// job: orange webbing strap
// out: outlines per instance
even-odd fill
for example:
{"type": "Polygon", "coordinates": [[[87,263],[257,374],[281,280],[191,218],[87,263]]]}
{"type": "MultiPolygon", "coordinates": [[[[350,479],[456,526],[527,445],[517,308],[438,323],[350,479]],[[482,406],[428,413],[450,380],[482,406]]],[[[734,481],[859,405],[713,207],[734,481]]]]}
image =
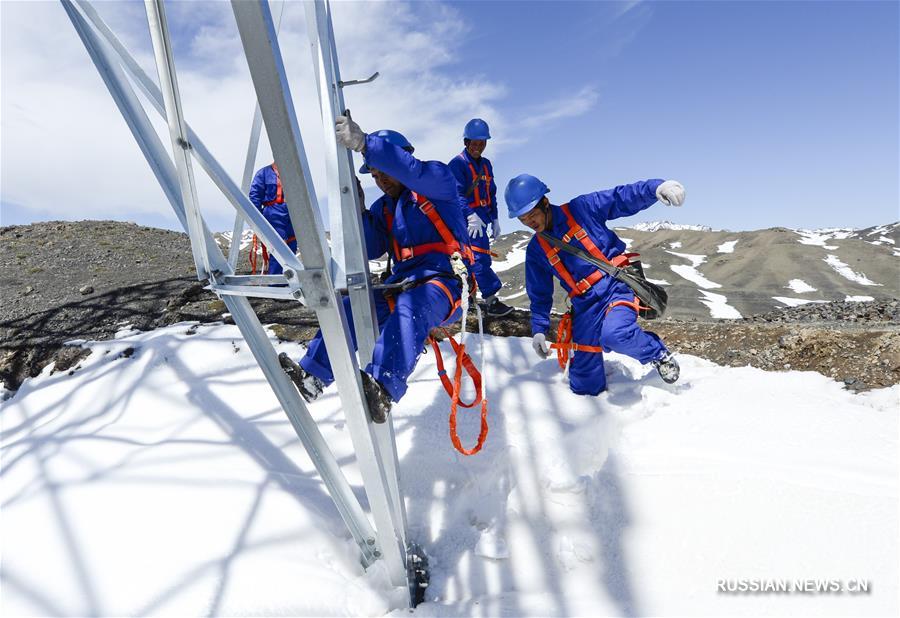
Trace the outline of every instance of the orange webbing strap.
{"type": "Polygon", "coordinates": [[[473,208],[490,206],[490,183],[492,178],[488,173],[487,163],[484,163],[482,167],[482,173],[480,176],[472,163],[466,160],[471,172],[473,178],[474,200],[467,205],[473,208]],[[485,189],[488,197],[484,200],[481,199],[478,185],[481,180],[485,180],[485,189]]]}
{"type": "Polygon", "coordinates": [[[557,359],[561,369],[564,371],[574,352],[602,353],[604,349],[600,346],[591,346],[582,344],[578,344],[572,341],[572,323],[571,312],[567,312],[560,320],[557,331],[557,343],[550,343],[550,348],[556,350],[557,354],[557,359]]]}
{"type": "Polygon", "coordinates": [[[609,304],[606,310],[604,315],[608,314],[610,310],[617,306],[625,306],[629,307],[639,314],[641,310],[647,310],[651,309],[640,304],[639,297],[635,296],[633,301],[629,301],[621,300],[615,301],[609,304]]]}
{"type": "MultiPolygon", "coordinates": [[[[257,267],[258,263],[257,252],[261,249],[263,261],[262,269],[260,270],[260,274],[267,274],[270,259],[266,245],[261,242],[255,233],[252,240],[251,253],[250,251],[249,260],[251,268],[251,274],[257,274],[257,267]]],[[[297,240],[295,235],[285,239],[285,243],[289,243],[297,240]]]]}
{"type": "MultiPolygon", "coordinates": [[[[419,207],[420,211],[427,216],[436,229],[448,251],[448,256],[458,251],[471,264],[474,260],[474,256],[471,249],[468,245],[461,247],[459,243],[453,235],[441,217],[438,211],[427,197],[411,192],[419,207]]],[[[435,243],[430,243],[424,246],[432,247],[435,243]]],[[[416,246],[411,249],[415,250],[416,246]]]]}
{"type": "Polygon", "coordinates": [[[383,207],[383,214],[387,226],[388,234],[391,240],[394,258],[398,262],[402,260],[399,244],[397,242],[393,232],[393,214],[386,204],[383,207]]]}
{"type": "Polygon", "coordinates": [[[474,246],[471,246],[471,250],[474,252],[487,254],[495,258],[499,255],[489,250],[474,246]]]}
{"type": "MultiPolygon", "coordinates": [[[[454,377],[452,383],[447,376],[439,346],[433,336],[428,338],[434,350],[439,376],[444,387],[451,399],[451,408],[449,420],[449,426],[451,441],[458,452],[468,456],[478,453],[483,446],[488,433],[487,412],[487,400],[483,395],[482,376],[475,366],[471,358],[466,351],[464,343],[457,343],[447,330],[442,328],[456,355],[456,365],[454,377]],[[470,449],[465,449],[462,445],[457,432],[457,415],[458,407],[471,408],[481,402],[481,426],[479,435],[475,445],[470,449]],[[462,375],[463,367],[472,380],[475,390],[475,398],[470,403],[460,402],[462,375]]],[[[437,279],[429,279],[427,283],[436,285],[444,292],[450,302],[451,306],[447,319],[449,319],[461,304],[460,300],[454,301],[452,294],[447,286],[437,279]]]]}
{"type": "Polygon", "coordinates": [[[260,241],[258,237],[254,234],[252,241],[251,250],[249,256],[249,260],[251,268],[251,274],[266,274],[268,270],[268,265],[269,259],[266,246],[260,241]],[[262,268],[259,270],[257,269],[258,263],[258,253],[261,249],[263,260],[262,268]]]}

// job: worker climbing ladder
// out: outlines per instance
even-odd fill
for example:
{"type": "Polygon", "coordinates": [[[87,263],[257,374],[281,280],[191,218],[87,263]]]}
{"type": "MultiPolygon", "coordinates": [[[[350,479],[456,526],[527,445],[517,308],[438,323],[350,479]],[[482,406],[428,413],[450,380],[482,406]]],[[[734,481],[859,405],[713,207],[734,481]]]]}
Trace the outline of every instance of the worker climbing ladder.
{"type": "Polygon", "coordinates": [[[325,135],[332,239],[328,247],[272,16],[267,1],[234,0],[232,6],[257,97],[260,113],[281,176],[286,203],[295,229],[302,263],[192,131],[184,118],[163,0],[145,0],[159,81],[159,86],[141,68],[87,0],[60,0],[184,229],[189,234],[198,278],[224,301],[317,470],[360,551],[364,568],[382,560],[393,586],[408,586],[410,606],[421,600],[427,580],[422,553],[408,540],[392,423],[371,423],[340,293],[349,294],[361,359],[370,359],[377,334],[361,220],[350,152],[336,143],[332,129],[335,116],[344,111],[342,88],[353,83],[340,81],[328,0],[305,4],[325,135]],[[279,365],[276,353],[249,301],[254,296],[301,303],[315,312],[325,340],[371,511],[371,521],[361,506],[301,397],[279,365]],[[238,213],[229,260],[219,248],[200,213],[193,170],[196,161],[238,213]],[[236,253],[245,221],[283,266],[283,275],[235,275],[236,253]],[[171,157],[152,125],[131,83],[133,82],[168,124],[171,157]]]}

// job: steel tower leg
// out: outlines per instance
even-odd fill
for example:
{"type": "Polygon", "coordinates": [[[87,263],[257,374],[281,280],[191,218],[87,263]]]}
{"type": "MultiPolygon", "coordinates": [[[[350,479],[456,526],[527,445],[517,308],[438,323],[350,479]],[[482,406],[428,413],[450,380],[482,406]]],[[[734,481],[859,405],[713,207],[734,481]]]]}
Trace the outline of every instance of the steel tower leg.
{"type": "Polygon", "coordinates": [[[356,358],[353,353],[345,314],[333,284],[333,265],[325,245],[325,239],[292,99],[272,18],[266,1],[233,0],[232,5],[266,128],[281,175],[283,188],[290,215],[298,232],[298,242],[306,267],[327,272],[316,284],[316,289],[305,294],[315,310],[329,355],[378,534],[378,544],[385,561],[392,584],[399,587],[407,584],[404,540],[398,531],[403,530],[402,522],[396,522],[385,465],[376,448],[371,421],[368,415],[356,358]]]}

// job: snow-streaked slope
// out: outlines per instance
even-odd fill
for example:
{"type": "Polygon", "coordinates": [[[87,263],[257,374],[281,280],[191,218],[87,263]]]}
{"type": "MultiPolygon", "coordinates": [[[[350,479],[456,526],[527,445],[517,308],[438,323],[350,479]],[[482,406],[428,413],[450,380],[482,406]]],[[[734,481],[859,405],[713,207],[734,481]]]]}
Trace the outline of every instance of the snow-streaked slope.
{"type": "MultiPolygon", "coordinates": [[[[485,338],[491,430],[483,453],[466,458],[452,450],[447,434],[447,400],[435,373],[433,354],[422,357],[405,400],[393,411],[412,538],[426,546],[432,561],[432,585],[415,616],[674,615],[896,615],[898,570],[897,387],[855,396],[819,374],[720,367],[695,357],[681,356],[683,380],[666,387],[650,368],[615,354],[606,355],[609,391],[598,397],[573,396],[554,360],[537,361],[526,338],[485,338]],[[730,595],[717,592],[717,579],[866,579],[873,586],[867,595],[730,595]]],[[[200,326],[194,334],[183,324],[114,341],[86,344],[95,351],[73,375],[43,373],[2,404],[3,593],[0,602],[3,615],[380,615],[396,602],[376,570],[364,575],[356,561],[353,546],[304,451],[233,326],[200,326]]],[[[311,409],[352,484],[363,494],[338,398],[332,387],[311,409]]],[[[477,414],[460,411],[460,434],[467,445],[477,435],[477,414]]],[[[282,344],[279,349],[299,354],[300,345],[282,344]]]]}

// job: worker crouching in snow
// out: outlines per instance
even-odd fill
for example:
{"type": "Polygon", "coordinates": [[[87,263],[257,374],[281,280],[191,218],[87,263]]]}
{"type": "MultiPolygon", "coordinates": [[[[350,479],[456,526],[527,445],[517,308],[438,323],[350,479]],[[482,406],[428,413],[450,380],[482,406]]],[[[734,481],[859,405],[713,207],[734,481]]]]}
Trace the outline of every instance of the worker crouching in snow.
{"type": "Polygon", "coordinates": [[[463,134],[464,150],[447,164],[456,178],[465,204],[463,211],[474,257],[472,270],[482,297],[487,315],[497,317],[504,316],[512,312],[513,308],[500,301],[497,295],[502,287],[500,279],[492,269],[492,254],[487,230],[490,225],[490,236],[495,242],[501,233],[496,196],[496,186],[491,161],[482,155],[491,136],[485,120],[474,118],[465,125],[463,134]]]}
{"type": "MultiPolygon", "coordinates": [[[[294,253],[297,249],[297,242],[287,206],[284,201],[282,184],[276,164],[273,163],[257,171],[252,181],[249,192],[249,199],[262,214],[294,253]]],[[[275,257],[269,255],[263,245],[264,260],[268,260],[268,274],[281,274],[283,270],[282,266],[275,257]]],[[[255,267],[256,244],[251,248],[251,264],[255,267]]]]}
{"type": "MultiPolygon", "coordinates": [[[[364,155],[363,173],[371,173],[384,195],[363,212],[363,226],[369,259],[377,259],[387,252],[394,265],[384,284],[395,287],[375,291],[375,303],[380,332],[371,361],[363,372],[363,384],[373,422],[384,422],[392,403],[400,400],[407,391],[407,379],[414,369],[430,331],[443,323],[459,319],[462,282],[455,272],[467,277],[466,265],[459,260],[472,260],[456,182],[447,165],[436,161],[420,161],[412,156],[413,146],[397,131],[385,130],[366,135],[355,122],[341,115],[336,124],[338,142],[364,155]]],[[[334,378],[320,331],[311,342],[299,365],[283,354],[279,356],[282,365],[307,402],[314,400],[334,378]]],[[[349,300],[344,299],[354,346],[356,342],[349,300]]]]}
{"type": "Polygon", "coordinates": [[[546,358],[552,348],[546,337],[550,324],[549,316],[553,301],[553,276],[558,279],[571,300],[571,347],[563,348],[564,352],[574,351],[569,371],[570,387],[575,394],[596,395],[605,390],[606,382],[602,351],[612,351],[632,357],[643,363],[653,363],[664,381],[671,384],[679,378],[678,363],[657,335],[643,330],[637,324],[638,299],[627,285],[607,275],[578,256],[562,251],[541,237],[541,232],[569,244],[596,258],[619,265],[625,265],[624,242],[605,225],[608,220],[632,215],[651,206],[658,200],[668,205],[681,206],[685,196],[684,188],[676,181],[648,180],[576,197],[561,206],[552,205],[546,196],[549,188],[534,176],[522,174],[510,181],[504,194],[511,218],[516,217],[536,233],[526,248],[526,290],[531,302],[533,347],[539,357],[546,358]]]}

